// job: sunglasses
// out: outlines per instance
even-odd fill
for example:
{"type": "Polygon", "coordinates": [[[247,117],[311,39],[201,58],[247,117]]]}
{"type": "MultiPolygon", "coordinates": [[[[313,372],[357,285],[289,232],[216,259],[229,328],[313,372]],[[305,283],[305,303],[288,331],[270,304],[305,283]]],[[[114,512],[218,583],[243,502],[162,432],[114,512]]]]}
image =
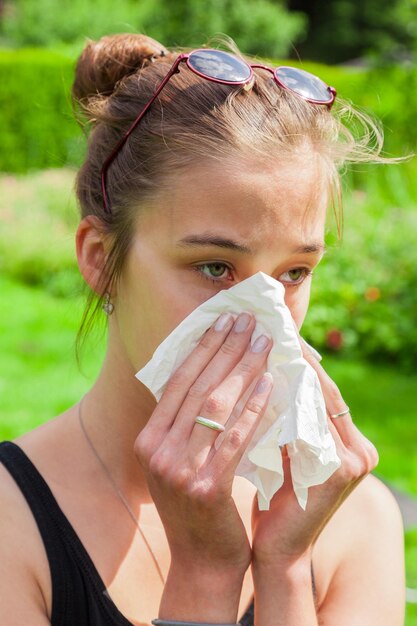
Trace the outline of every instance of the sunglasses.
{"type": "Polygon", "coordinates": [[[145,106],[105,161],[101,170],[101,185],[103,198],[104,210],[107,214],[111,214],[106,191],[106,184],[108,169],[133,131],[147,112],[153,103],[172,76],[180,71],[180,64],[185,63],[190,70],[204,79],[221,84],[242,86],[248,89],[252,87],[254,76],[253,69],[262,69],[272,74],[275,82],[278,86],[293,93],[312,104],[324,105],[331,109],[336,96],[336,90],[329,86],[316,76],[301,69],[285,66],[281,66],[274,69],[262,64],[249,64],[244,60],[227,52],[215,49],[198,49],[188,53],[180,54],[145,106]]]}

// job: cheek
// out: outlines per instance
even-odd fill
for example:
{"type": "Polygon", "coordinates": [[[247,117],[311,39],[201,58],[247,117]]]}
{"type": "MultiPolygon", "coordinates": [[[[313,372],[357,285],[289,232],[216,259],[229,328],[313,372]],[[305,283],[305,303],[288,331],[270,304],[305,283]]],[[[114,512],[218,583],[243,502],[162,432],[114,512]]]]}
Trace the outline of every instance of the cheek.
{"type": "Polygon", "coordinates": [[[152,356],[156,348],[166,337],[188,314],[187,304],[184,298],[179,298],[178,293],[172,287],[172,283],[165,286],[161,283],[156,285],[147,282],[131,292],[128,302],[124,301],[123,312],[119,314],[119,334],[124,345],[124,349],[135,369],[142,367],[152,356]]]}
{"type": "Polygon", "coordinates": [[[311,287],[311,280],[304,282],[302,286],[298,289],[291,288],[287,288],[285,294],[285,301],[298,328],[300,330],[306,316],[309,304],[311,287]]]}
{"type": "Polygon", "coordinates": [[[117,309],[118,333],[123,345],[123,349],[136,371],[148,361],[159,344],[198,306],[213,294],[212,290],[202,290],[191,272],[184,272],[156,259],[142,256],[141,258],[135,257],[125,273],[118,296],[117,309]]]}

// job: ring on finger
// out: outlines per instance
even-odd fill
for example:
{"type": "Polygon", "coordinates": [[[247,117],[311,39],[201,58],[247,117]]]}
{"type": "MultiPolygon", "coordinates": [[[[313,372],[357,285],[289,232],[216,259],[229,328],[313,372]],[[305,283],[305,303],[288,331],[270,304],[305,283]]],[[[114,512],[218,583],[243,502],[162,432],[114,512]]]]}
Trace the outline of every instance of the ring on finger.
{"type": "Polygon", "coordinates": [[[349,407],[347,407],[344,410],[335,414],[329,414],[332,419],[336,419],[343,416],[347,415],[350,411],[349,407]]]}
{"type": "Polygon", "coordinates": [[[206,418],[202,416],[198,416],[195,418],[195,422],[201,425],[209,428],[216,431],[223,432],[226,428],[221,424],[213,420],[206,418]]]}

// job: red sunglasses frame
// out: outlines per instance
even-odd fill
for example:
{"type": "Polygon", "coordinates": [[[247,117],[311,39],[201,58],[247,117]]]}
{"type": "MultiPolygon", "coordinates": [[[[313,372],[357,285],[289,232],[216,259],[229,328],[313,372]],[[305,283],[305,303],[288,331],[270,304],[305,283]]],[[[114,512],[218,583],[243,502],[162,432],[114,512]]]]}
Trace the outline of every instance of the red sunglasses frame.
{"type": "Polygon", "coordinates": [[[224,54],[230,54],[214,49],[203,48],[194,50],[189,53],[183,53],[178,56],[167,74],[159,84],[150,99],[126,132],[106,159],[101,170],[101,186],[103,198],[103,204],[105,213],[111,215],[111,210],[109,206],[106,189],[107,173],[111,164],[129,137],[173,75],[180,72],[180,63],[186,62],[188,68],[196,74],[209,81],[229,85],[251,85],[254,77],[253,69],[262,69],[269,72],[273,75],[276,84],[282,88],[292,92],[306,101],[316,104],[325,105],[330,109],[332,106],[336,97],[336,91],[333,87],[326,85],[330,95],[327,101],[313,99],[304,96],[281,82],[276,73],[281,69],[297,69],[286,66],[280,66],[274,69],[262,64],[249,64],[243,59],[238,59],[244,64],[246,64],[250,71],[249,77],[244,80],[238,81],[228,81],[209,76],[200,72],[192,66],[189,62],[190,57],[195,53],[203,51],[206,52],[221,52],[224,54]]]}

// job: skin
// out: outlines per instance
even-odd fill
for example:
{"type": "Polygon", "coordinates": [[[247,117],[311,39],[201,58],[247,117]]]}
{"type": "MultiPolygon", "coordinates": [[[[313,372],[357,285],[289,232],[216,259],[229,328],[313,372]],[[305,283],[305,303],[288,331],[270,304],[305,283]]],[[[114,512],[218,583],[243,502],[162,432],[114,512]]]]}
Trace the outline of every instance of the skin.
{"type": "MultiPolygon", "coordinates": [[[[254,489],[244,479],[234,479],[234,469],[267,405],[270,390],[267,379],[263,390],[254,394],[217,453],[213,448],[216,433],[193,423],[198,413],[224,423],[240,395],[261,372],[272,342],[259,354],[248,350],[255,320],[249,316],[247,329],[238,333],[230,321],[221,331],[210,329],[183,365],[176,371],[158,405],[133,374],[148,361],[157,345],[197,306],[217,293],[261,270],[286,284],[286,302],[299,328],[308,309],[312,272],[322,257],[327,203],[326,180],[319,158],[307,152],[290,162],[269,164],[246,161],[199,165],[175,177],[175,184],[141,212],[121,278],[111,291],[114,313],[109,319],[108,349],[100,375],[82,403],[84,423],[97,451],[130,503],[159,562],[166,582],[162,585],[151,556],[81,434],[77,406],[17,441],[42,473],[85,546],[117,607],[135,624],[148,624],[156,616],[189,621],[236,622],[255,593],[256,625],[315,626],[319,624],[400,626],[403,621],[404,572],[401,517],[389,492],[369,473],[377,463],[377,452],[355,427],[349,415],[329,423],[343,466],[324,484],[311,489],[306,513],[298,507],[288,477],[273,500],[270,512],[259,512],[252,504],[254,489]],[[216,246],[179,244],[183,239],[208,234],[237,241],[251,252],[216,246]],[[318,595],[315,607],[311,586],[310,562],[314,563],[318,595]]],[[[0,584],[5,596],[0,605],[0,623],[48,625],[52,601],[48,565],[41,540],[25,502],[7,472],[0,467],[0,584]]],[[[98,287],[108,245],[93,217],[82,220],[77,233],[77,253],[81,271],[93,290],[98,287]]],[[[316,360],[304,352],[320,378],[329,413],[336,413],[346,407],[339,391],[316,360]]]]}

